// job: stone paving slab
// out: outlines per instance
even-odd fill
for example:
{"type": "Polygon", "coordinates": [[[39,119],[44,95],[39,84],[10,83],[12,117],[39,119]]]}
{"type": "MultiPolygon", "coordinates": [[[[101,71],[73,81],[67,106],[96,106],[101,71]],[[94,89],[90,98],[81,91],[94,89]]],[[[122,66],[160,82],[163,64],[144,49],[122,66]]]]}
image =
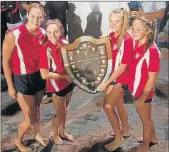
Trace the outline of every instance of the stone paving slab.
{"type": "MultiPolygon", "coordinates": [[[[109,133],[112,129],[102,107],[103,94],[99,94],[95,95],[88,94],[76,88],[71,101],[69,107],[67,114],[67,120],[66,127],[67,131],[74,135],[76,139],[75,142],[64,141],[64,145],[55,145],[52,140],[46,148],[32,140],[24,141],[32,147],[34,147],[33,152],[96,152],[107,152],[104,148],[104,144],[113,140],[110,137],[109,133]]],[[[151,152],[168,152],[168,101],[159,97],[155,97],[152,103],[152,113],[156,129],[157,134],[159,141],[158,145],[151,148],[151,152]]],[[[137,138],[142,135],[142,125],[139,118],[138,114],[136,112],[135,105],[130,103],[125,103],[128,110],[129,118],[129,125],[131,132],[131,137],[127,139],[121,147],[116,150],[116,152],[136,152],[136,150],[139,145],[137,138]]],[[[13,143],[13,140],[17,132],[17,128],[18,124],[22,119],[23,115],[20,112],[15,115],[11,117],[3,118],[5,122],[2,122],[2,138],[1,143],[3,152],[18,152],[13,143]]],[[[52,135],[51,119],[55,112],[52,103],[42,104],[41,109],[41,127],[42,135],[48,137],[52,135]]],[[[33,138],[33,133],[31,129],[26,135],[23,139],[28,139],[33,138]]]]}

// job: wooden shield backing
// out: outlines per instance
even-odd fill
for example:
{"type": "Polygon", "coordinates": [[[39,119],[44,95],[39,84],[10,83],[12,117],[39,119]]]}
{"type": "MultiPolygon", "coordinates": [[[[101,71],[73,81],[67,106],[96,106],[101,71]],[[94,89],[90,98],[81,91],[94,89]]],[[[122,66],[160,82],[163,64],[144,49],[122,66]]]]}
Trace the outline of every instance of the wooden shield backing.
{"type": "Polygon", "coordinates": [[[85,91],[93,94],[98,92],[98,88],[101,83],[104,82],[110,77],[112,69],[112,55],[111,46],[109,38],[97,39],[94,38],[90,36],[82,36],[77,39],[71,44],[66,44],[61,46],[61,50],[65,68],[66,68],[68,74],[72,79],[73,82],[80,88],[85,91]]]}

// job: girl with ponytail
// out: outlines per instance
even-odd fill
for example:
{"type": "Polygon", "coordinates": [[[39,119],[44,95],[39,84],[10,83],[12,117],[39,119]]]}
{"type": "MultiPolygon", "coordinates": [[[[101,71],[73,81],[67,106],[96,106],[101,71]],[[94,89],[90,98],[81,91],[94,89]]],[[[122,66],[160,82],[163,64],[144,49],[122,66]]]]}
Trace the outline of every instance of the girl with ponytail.
{"type": "Polygon", "coordinates": [[[132,33],[134,40],[136,40],[135,46],[134,50],[133,63],[130,67],[129,72],[130,70],[130,76],[129,89],[131,92],[135,100],[135,104],[137,109],[137,113],[138,113],[143,124],[143,144],[139,147],[138,152],[148,152],[150,151],[150,147],[157,144],[157,139],[156,135],[153,121],[151,115],[151,103],[153,96],[153,88],[156,81],[158,72],[159,72],[160,66],[160,53],[155,43],[156,32],[156,24],[155,20],[147,19],[143,17],[140,17],[135,19],[132,24],[132,33]]]}
{"type": "MultiPolygon", "coordinates": [[[[126,108],[124,104],[124,89],[127,89],[128,85],[129,76],[129,72],[128,69],[130,64],[132,64],[133,42],[133,41],[132,37],[128,31],[129,23],[129,14],[126,9],[122,8],[120,8],[112,11],[109,18],[109,24],[112,31],[113,32],[109,34],[110,40],[111,38],[112,52],[112,74],[110,78],[104,83],[100,85],[100,91],[105,91],[105,98],[103,108],[107,115],[110,123],[114,131],[114,135],[113,132],[109,133],[113,136],[115,136],[115,140],[109,144],[105,146],[105,148],[111,151],[113,151],[119,147],[124,141],[124,139],[130,137],[130,134],[128,124],[128,119],[127,112],[126,108]],[[122,122],[122,131],[120,128],[119,120],[120,121],[122,122]],[[117,112],[116,113],[115,108],[117,108],[117,112]],[[117,114],[118,111],[118,116],[117,114]],[[119,114],[119,119],[118,117],[119,114]]],[[[103,37],[102,35],[101,38],[103,37]]]]}

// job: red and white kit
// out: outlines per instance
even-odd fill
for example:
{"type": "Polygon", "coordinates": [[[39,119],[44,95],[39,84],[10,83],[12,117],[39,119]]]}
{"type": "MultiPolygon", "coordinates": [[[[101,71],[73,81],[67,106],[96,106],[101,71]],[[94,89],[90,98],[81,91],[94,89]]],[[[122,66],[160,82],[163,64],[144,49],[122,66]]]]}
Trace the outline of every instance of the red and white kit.
{"type": "Polygon", "coordinates": [[[15,74],[20,75],[27,74],[31,74],[39,70],[39,62],[40,50],[45,40],[45,30],[41,28],[38,28],[34,36],[29,33],[25,26],[25,24],[23,24],[11,30],[6,31],[8,32],[10,31],[14,34],[15,38],[15,46],[13,55],[12,60],[12,72],[15,74]]]}
{"type": "MultiPolygon", "coordinates": [[[[118,35],[115,39],[114,33],[112,31],[109,36],[111,37],[112,51],[112,61],[113,59],[112,68],[112,72],[113,72],[118,68],[120,64],[124,64],[131,65],[132,63],[133,48],[134,42],[132,36],[127,31],[126,35],[125,35],[121,45],[120,50],[117,48],[117,44],[119,37],[118,35]]],[[[123,84],[128,84],[128,80],[130,76],[129,75],[129,69],[127,66],[127,68],[115,81],[115,82],[123,84]]]]}
{"type": "MultiPolygon", "coordinates": [[[[151,45],[147,51],[145,50],[146,44],[144,44],[140,46],[138,46],[138,42],[136,42],[136,45],[134,50],[133,63],[130,67],[130,78],[129,89],[134,97],[137,98],[139,98],[143,91],[147,81],[149,77],[148,74],[148,72],[158,72],[160,68],[160,52],[157,47],[155,43],[151,45]]],[[[153,89],[152,89],[146,100],[151,99],[153,96],[153,89]]]]}
{"type": "MultiPolygon", "coordinates": [[[[61,54],[60,46],[52,44],[49,40],[44,44],[44,45],[41,50],[40,57],[40,69],[49,69],[50,72],[59,73],[57,74],[62,74],[66,73],[66,72],[63,61],[61,54]]],[[[58,92],[62,90],[68,86],[71,82],[70,82],[63,78],[59,78],[61,79],[47,79],[46,82],[46,87],[48,92],[58,92]]],[[[60,43],[63,44],[63,43],[68,44],[68,41],[65,39],[61,39],[60,43]]]]}

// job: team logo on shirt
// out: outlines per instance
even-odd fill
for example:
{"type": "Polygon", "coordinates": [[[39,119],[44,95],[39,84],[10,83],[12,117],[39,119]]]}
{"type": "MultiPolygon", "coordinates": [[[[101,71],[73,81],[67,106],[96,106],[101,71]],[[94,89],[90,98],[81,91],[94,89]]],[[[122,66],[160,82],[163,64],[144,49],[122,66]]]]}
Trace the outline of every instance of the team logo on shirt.
{"type": "Polygon", "coordinates": [[[135,56],[136,60],[139,56],[140,58],[140,54],[137,52],[135,56]]]}
{"type": "Polygon", "coordinates": [[[117,44],[114,44],[113,49],[113,50],[117,49],[117,44]]]}
{"type": "Polygon", "coordinates": [[[39,44],[42,45],[43,43],[43,42],[40,38],[39,40],[39,44]]]}

